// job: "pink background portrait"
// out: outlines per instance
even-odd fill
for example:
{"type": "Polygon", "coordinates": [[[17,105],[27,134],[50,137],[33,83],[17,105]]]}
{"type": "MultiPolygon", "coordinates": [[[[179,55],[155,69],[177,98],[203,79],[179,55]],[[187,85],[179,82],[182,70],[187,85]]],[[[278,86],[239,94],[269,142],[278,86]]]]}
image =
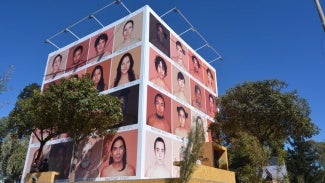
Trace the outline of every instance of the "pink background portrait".
{"type": "Polygon", "coordinates": [[[156,110],[154,102],[155,102],[155,95],[159,93],[163,96],[165,103],[164,118],[168,120],[170,123],[171,128],[171,99],[167,96],[161,93],[149,86],[148,85],[147,100],[147,114],[146,123],[147,121],[149,116],[156,113],[156,110]]]}
{"type": "Polygon", "coordinates": [[[199,78],[192,76],[197,79],[201,82],[203,82],[203,64],[202,60],[200,60],[198,56],[191,52],[189,52],[189,64],[190,74],[191,74],[194,68],[192,58],[193,55],[195,55],[198,60],[200,65],[199,70],[199,78]]]}
{"type": "Polygon", "coordinates": [[[196,83],[199,87],[201,92],[201,99],[202,105],[202,109],[198,109],[202,111],[202,112],[206,112],[205,106],[206,108],[205,102],[206,104],[205,97],[206,99],[205,94],[205,90],[201,85],[197,83],[193,80],[191,78],[191,85],[190,83],[191,87],[190,85],[191,89],[191,104],[193,107],[192,102],[192,101],[196,99],[195,92],[195,85],[196,83]]]}
{"type": "MultiPolygon", "coordinates": [[[[159,54],[151,48],[150,48],[149,65],[149,80],[151,80],[157,77],[158,75],[157,71],[155,67],[155,59],[159,54]]],[[[164,79],[169,90],[168,92],[172,92],[170,91],[171,89],[171,65],[169,61],[168,61],[166,57],[159,55],[165,60],[167,67],[167,74],[165,78],[164,79]]]]}
{"type": "Polygon", "coordinates": [[[88,52],[89,44],[89,39],[86,40],[78,44],[73,46],[70,49],[69,47],[68,59],[67,64],[66,71],[70,71],[73,70],[73,65],[72,67],[73,59],[73,52],[76,47],[80,45],[84,46],[83,47],[83,51],[80,59],[80,61],[81,59],[80,64],[83,63],[83,65],[86,64],[88,52]]]}
{"type": "Polygon", "coordinates": [[[88,67],[86,72],[91,76],[92,73],[94,68],[98,65],[101,65],[103,69],[103,73],[102,73],[104,78],[104,82],[105,86],[103,91],[108,89],[109,81],[109,75],[111,66],[111,62],[109,58],[108,60],[105,60],[105,61],[92,66],[88,67]]]}
{"type": "Polygon", "coordinates": [[[177,107],[182,107],[186,110],[185,111],[188,115],[186,121],[185,126],[190,132],[191,126],[191,110],[178,102],[174,101],[172,101],[172,133],[175,134],[175,129],[180,126],[178,114],[177,109],[177,107]]]}
{"type": "Polygon", "coordinates": [[[181,71],[177,68],[174,66],[172,66],[172,92],[174,95],[177,90],[178,90],[179,86],[177,78],[178,72],[181,72],[183,74],[185,82],[184,93],[187,100],[187,101],[182,100],[182,101],[187,103],[191,103],[190,100],[191,102],[190,91],[190,79],[187,73],[183,71],[181,71]]]}
{"type": "Polygon", "coordinates": [[[95,47],[95,42],[98,36],[102,34],[102,33],[106,33],[108,37],[108,39],[104,50],[105,50],[104,56],[108,55],[112,53],[112,49],[114,36],[114,27],[110,28],[101,32],[94,36],[90,38],[90,44],[89,48],[88,61],[97,56],[96,50],[95,47]]]}
{"type": "MultiPolygon", "coordinates": [[[[189,65],[188,67],[189,63],[189,55],[187,47],[185,45],[172,34],[171,35],[171,43],[170,41],[171,54],[170,58],[175,61],[176,60],[178,56],[176,44],[177,41],[180,41],[180,42],[185,53],[183,56],[183,68],[188,71],[189,65]]],[[[176,61],[175,64],[177,64],[176,61]]]]}
{"type": "Polygon", "coordinates": [[[100,173],[106,166],[110,165],[109,164],[110,150],[112,143],[116,137],[121,136],[122,136],[125,141],[126,150],[127,156],[127,163],[133,166],[135,170],[136,175],[137,173],[136,167],[137,161],[137,148],[138,134],[138,130],[129,130],[131,131],[118,132],[115,134],[113,138],[109,137],[105,137],[104,140],[102,154],[102,164],[100,169],[100,173]]]}

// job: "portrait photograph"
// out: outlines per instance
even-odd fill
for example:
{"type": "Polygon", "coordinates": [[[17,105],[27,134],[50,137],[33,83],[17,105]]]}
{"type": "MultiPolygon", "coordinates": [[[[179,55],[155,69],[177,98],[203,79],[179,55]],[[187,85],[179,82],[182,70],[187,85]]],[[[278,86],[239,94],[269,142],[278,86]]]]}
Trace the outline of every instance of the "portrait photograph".
{"type": "Polygon", "coordinates": [[[204,81],[205,85],[211,92],[216,93],[216,83],[217,81],[216,74],[213,69],[204,64],[204,68],[203,66],[204,72],[204,81]]]}
{"type": "Polygon", "coordinates": [[[132,130],[128,131],[118,132],[113,136],[108,136],[104,138],[102,153],[102,162],[101,166],[100,177],[134,176],[136,176],[137,156],[137,152],[138,130],[132,130]]]}
{"type": "Polygon", "coordinates": [[[111,60],[109,59],[91,66],[86,69],[86,71],[89,75],[90,74],[92,80],[94,84],[94,88],[95,88],[100,92],[104,91],[108,89],[109,81],[109,76],[111,65],[111,60]]]}
{"type": "Polygon", "coordinates": [[[123,86],[128,83],[139,79],[140,75],[141,54],[141,46],[139,46],[135,48],[126,52],[124,52],[112,58],[112,63],[110,79],[110,87],[108,88],[115,88],[113,87],[123,86]]]}
{"type": "Polygon", "coordinates": [[[111,95],[117,97],[121,101],[121,105],[123,116],[123,120],[119,126],[118,124],[118,127],[130,125],[135,124],[139,123],[138,122],[139,94],[139,85],[135,85],[130,87],[119,90],[115,92],[111,93],[111,95]]]}
{"type": "Polygon", "coordinates": [[[171,133],[171,99],[167,96],[148,86],[147,97],[148,95],[147,102],[147,125],[148,125],[166,132],[171,133]]]}
{"type": "Polygon", "coordinates": [[[66,72],[72,71],[73,73],[77,71],[78,69],[86,64],[88,56],[89,40],[89,39],[86,40],[80,43],[69,48],[68,59],[67,61],[66,72]]]}
{"type": "Polygon", "coordinates": [[[205,101],[205,89],[199,84],[195,81],[191,79],[190,88],[191,86],[191,105],[196,108],[203,112],[206,112],[205,106],[206,108],[205,101]]]}
{"type": "Polygon", "coordinates": [[[165,90],[169,92],[171,92],[171,76],[172,70],[170,62],[168,61],[166,57],[160,55],[155,51],[151,48],[150,47],[149,66],[149,81],[151,82],[160,88],[165,90]]]}
{"type": "Polygon", "coordinates": [[[45,80],[52,79],[52,80],[57,78],[64,73],[64,72],[66,68],[67,61],[68,55],[68,50],[65,50],[65,51],[55,54],[50,57],[49,57],[46,71],[45,80]]]}
{"type": "Polygon", "coordinates": [[[216,97],[207,91],[205,92],[206,96],[205,94],[206,104],[206,112],[210,117],[214,118],[216,116],[217,108],[216,97]]]}
{"type": "Polygon", "coordinates": [[[180,71],[179,69],[174,66],[172,66],[172,91],[173,95],[179,99],[181,101],[186,103],[190,103],[191,99],[190,94],[190,79],[188,75],[184,71],[180,71]]]}
{"type": "Polygon", "coordinates": [[[112,54],[112,50],[114,35],[114,27],[112,27],[108,29],[100,32],[94,36],[90,38],[89,55],[88,53],[87,63],[95,62],[99,62],[104,58],[109,55],[112,54]]]}
{"type": "Polygon", "coordinates": [[[189,133],[191,129],[191,110],[185,106],[180,103],[176,101],[172,101],[172,130],[174,135],[187,138],[189,133]]]}
{"type": "Polygon", "coordinates": [[[189,52],[189,64],[190,74],[199,81],[202,82],[203,82],[203,64],[201,60],[200,60],[198,56],[191,52],[189,52]]]}
{"type": "Polygon", "coordinates": [[[168,57],[170,57],[170,33],[163,24],[156,19],[152,14],[150,14],[149,41],[162,52],[168,57]]]}
{"type": "Polygon", "coordinates": [[[207,120],[198,114],[194,112],[192,112],[192,129],[196,127],[196,124],[201,124],[203,125],[205,140],[207,143],[208,135],[208,129],[207,120]]]}
{"type": "Polygon", "coordinates": [[[173,163],[172,148],[172,140],[164,136],[148,131],[147,132],[146,136],[145,157],[146,157],[145,162],[145,172],[144,176],[146,177],[153,178],[171,178],[172,176],[172,167],[173,163]]]}
{"type": "Polygon", "coordinates": [[[170,57],[174,62],[176,65],[180,66],[186,70],[187,72],[189,67],[188,65],[189,61],[188,60],[188,50],[186,46],[179,40],[173,35],[171,33],[170,49],[171,47],[170,53],[171,51],[170,57]]]}
{"type": "Polygon", "coordinates": [[[115,30],[114,47],[114,51],[120,50],[124,48],[126,48],[131,45],[142,40],[142,36],[143,18],[143,13],[140,13],[132,17],[128,18],[120,24],[116,25],[115,30]]]}
{"type": "Polygon", "coordinates": [[[55,144],[51,145],[51,149],[48,162],[49,164],[49,171],[54,171],[59,172],[59,175],[55,176],[55,179],[68,179],[68,178],[70,171],[71,161],[72,157],[73,143],[72,141],[68,142],[67,142],[55,144]]]}

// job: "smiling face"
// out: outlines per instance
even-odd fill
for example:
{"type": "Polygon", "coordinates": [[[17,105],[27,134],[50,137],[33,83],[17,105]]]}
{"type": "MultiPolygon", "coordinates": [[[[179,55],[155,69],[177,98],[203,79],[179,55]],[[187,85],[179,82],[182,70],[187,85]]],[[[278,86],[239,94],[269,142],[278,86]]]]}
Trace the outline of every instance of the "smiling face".
{"type": "Polygon", "coordinates": [[[164,144],[163,142],[157,141],[156,144],[155,148],[155,152],[156,162],[160,165],[164,164],[165,153],[164,144]]]}
{"type": "Polygon", "coordinates": [[[112,147],[111,154],[114,163],[118,163],[122,162],[123,157],[125,152],[125,145],[124,145],[122,140],[118,139],[120,140],[115,141],[115,142],[112,147]]]}
{"type": "Polygon", "coordinates": [[[127,56],[123,58],[121,65],[121,73],[123,74],[127,74],[130,68],[130,58],[127,56]]]}

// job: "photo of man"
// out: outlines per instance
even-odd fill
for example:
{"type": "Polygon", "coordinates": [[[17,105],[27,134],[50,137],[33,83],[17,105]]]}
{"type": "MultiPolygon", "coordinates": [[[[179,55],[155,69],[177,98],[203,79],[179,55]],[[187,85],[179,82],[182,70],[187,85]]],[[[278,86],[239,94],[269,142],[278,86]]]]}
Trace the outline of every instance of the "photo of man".
{"type": "Polygon", "coordinates": [[[150,94],[150,98],[148,98],[148,105],[147,103],[148,112],[147,125],[149,125],[158,129],[162,130],[166,132],[171,133],[171,129],[170,114],[170,104],[170,99],[166,96],[161,93],[155,91],[150,89],[152,88],[148,88],[148,93],[151,92],[150,94]],[[150,108],[152,109],[153,108],[155,110],[149,110],[150,108]],[[154,96],[151,95],[154,94],[154,96]],[[166,115],[169,114],[168,116],[166,115]]]}
{"type": "Polygon", "coordinates": [[[156,178],[170,178],[171,176],[171,166],[172,168],[171,156],[166,156],[171,154],[172,146],[170,141],[166,137],[158,136],[154,134],[148,134],[147,137],[147,151],[145,151],[149,154],[146,156],[150,159],[147,160],[146,167],[145,177],[156,178]]]}
{"type": "Polygon", "coordinates": [[[149,41],[161,51],[169,57],[170,57],[170,34],[168,30],[151,14],[150,15],[150,19],[149,38],[150,36],[149,41]]]}
{"type": "Polygon", "coordinates": [[[71,71],[76,72],[78,69],[86,64],[89,44],[89,39],[87,39],[87,40],[72,47],[69,50],[67,65],[66,71],[71,71]]]}
{"type": "Polygon", "coordinates": [[[140,13],[130,18],[120,24],[117,25],[115,29],[116,29],[114,49],[116,51],[127,47],[141,40],[142,38],[142,26],[143,22],[142,19],[143,15],[144,14],[140,13]]]}
{"type": "Polygon", "coordinates": [[[109,136],[105,137],[104,141],[102,157],[102,162],[100,174],[100,177],[105,177],[128,176],[136,176],[136,171],[137,143],[137,139],[138,131],[136,130],[130,130],[132,131],[119,132],[114,135],[114,137],[109,136]]]}
{"type": "Polygon", "coordinates": [[[112,53],[112,48],[114,36],[114,27],[113,27],[109,29],[101,32],[94,36],[90,38],[90,45],[88,59],[87,58],[88,62],[87,63],[95,62],[99,62],[103,58],[108,55],[112,53]]]}

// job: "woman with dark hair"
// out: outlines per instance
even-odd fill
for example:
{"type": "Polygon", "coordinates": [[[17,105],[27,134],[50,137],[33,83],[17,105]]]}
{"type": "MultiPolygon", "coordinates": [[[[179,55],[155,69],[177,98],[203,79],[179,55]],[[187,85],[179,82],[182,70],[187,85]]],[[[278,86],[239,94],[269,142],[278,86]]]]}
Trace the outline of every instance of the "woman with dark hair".
{"type": "Polygon", "coordinates": [[[168,68],[166,62],[161,56],[157,55],[154,60],[155,67],[157,75],[155,76],[157,77],[152,78],[150,81],[155,84],[166,90],[170,92],[170,90],[165,79],[167,76],[167,70],[168,68]]]}
{"type": "Polygon", "coordinates": [[[91,76],[92,79],[94,83],[94,87],[100,92],[104,90],[105,88],[105,86],[103,74],[103,67],[101,65],[97,65],[93,70],[91,76]]]}
{"type": "Polygon", "coordinates": [[[121,58],[118,65],[116,75],[112,88],[138,79],[138,77],[134,72],[133,68],[134,64],[134,60],[132,56],[129,52],[126,52],[121,58]]]}
{"type": "Polygon", "coordinates": [[[121,136],[117,136],[113,141],[109,151],[110,155],[109,161],[109,165],[104,168],[101,172],[101,177],[118,176],[135,176],[135,170],[133,166],[127,163],[127,153],[126,144],[124,138],[121,136]]]}

